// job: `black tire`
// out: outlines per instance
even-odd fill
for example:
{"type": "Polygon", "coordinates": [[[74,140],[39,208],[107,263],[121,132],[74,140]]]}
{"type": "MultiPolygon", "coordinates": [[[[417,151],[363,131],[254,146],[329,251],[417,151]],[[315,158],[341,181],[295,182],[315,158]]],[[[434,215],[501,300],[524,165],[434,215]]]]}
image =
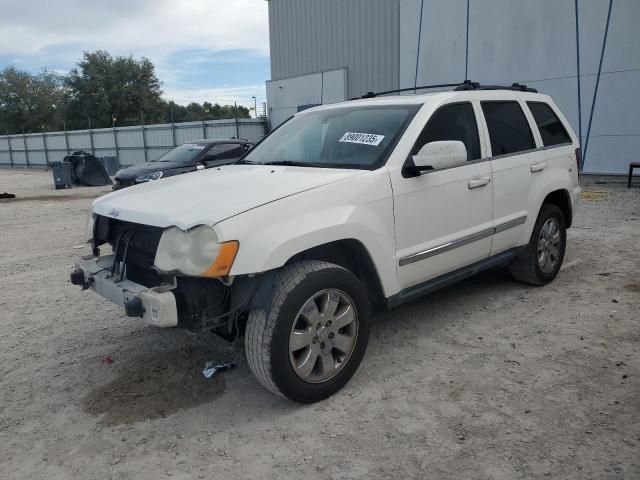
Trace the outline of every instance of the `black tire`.
{"type": "Polygon", "coordinates": [[[263,386],[274,393],[300,403],[312,403],[325,399],[340,390],[349,380],[358,368],[366,349],[369,333],[369,322],[370,310],[368,296],[361,282],[349,271],[337,265],[320,261],[301,261],[282,268],[278,275],[271,304],[269,310],[255,309],[250,312],[245,335],[245,350],[249,366],[254,375],[263,386]],[[290,359],[289,341],[293,326],[301,309],[310,298],[327,289],[336,289],[346,294],[352,302],[356,312],[357,330],[355,346],[336,375],[320,383],[310,383],[297,376],[290,359]]]}
{"type": "Polygon", "coordinates": [[[510,272],[514,279],[529,284],[539,286],[547,284],[554,280],[560,270],[564,257],[566,246],[566,221],[563,213],[556,205],[545,203],[541,208],[529,242],[522,250],[516,259],[510,263],[509,268],[510,272]],[[538,260],[538,243],[541,233],[543,227],[549,219],[555,219],[558,225],[560,237],[559,252],[557,259],[551,271],[544,272],[538,260]]]}

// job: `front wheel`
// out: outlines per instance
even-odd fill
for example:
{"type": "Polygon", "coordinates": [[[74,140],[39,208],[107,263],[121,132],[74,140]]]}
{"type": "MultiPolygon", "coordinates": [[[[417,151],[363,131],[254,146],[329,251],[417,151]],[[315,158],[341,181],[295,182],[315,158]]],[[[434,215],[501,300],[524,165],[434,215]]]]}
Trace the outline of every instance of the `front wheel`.
{"type": "Polygon", "coordinates": [[[534,285],[543,285],[549,283],[557,276],[563,262],[566,246],[566,223],[564,215],[556,205],[544,203],[542,206],[535,224],[529,244],[524,247],[520,255],[510,265],[510,271],[513,277],[517,280],[534,285]]]}
{"type": "Polygon", "coordinates": [[[301,403],[312,403],[326,398],[341,389],[354,374],[366,350],[369,332],[369,304],[366,292],[360,281],[349,271],[337,265],[319,261],[302,261],[284,267],[279,273],[271,305],[268,311],[257,309],[250,312],[246,331],[245,346],[248,363],[257,380],[270,391],[301,403]]]}

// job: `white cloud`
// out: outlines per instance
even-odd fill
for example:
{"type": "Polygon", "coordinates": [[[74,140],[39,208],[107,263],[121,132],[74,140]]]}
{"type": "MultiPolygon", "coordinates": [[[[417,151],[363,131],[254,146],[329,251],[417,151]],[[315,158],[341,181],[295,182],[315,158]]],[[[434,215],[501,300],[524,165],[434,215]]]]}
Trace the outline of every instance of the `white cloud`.
{"type": "MultiPolygon", "coordinates": [[[[121,54],[132,52],[158,58],[186,49],[204,49],[212,51],[220,51],[234,49],[251,49],[266,55],[268,51],[267,1],[259,0],[112,0],[105,2],[88,2],[81,0],[29,0],[25,2],[4,2],[0,19],[0,55],[20,57],[48,52],[58,55],[55,49],[76,46],[83,50],[104,49],[121,54]]],[[[73,49],[71,61],[79,59],[78,50],[73,49]]]]}
{"type": "Polygon", "coordinates": [[[17,66],[34,71],[44,68],[64,74],[82,57],[82,52],[103,49],[115,55],[147,56],[156,66],[156,70],[163,84],[164,98],[183,104],[195,101],[200,103],[205,100],[231,105],[235,100],[246,106],[252,105],[251,96],[255,95],[260,103],[265,97],[265,84],[254,85],[265,78],[247,78],[246,71],[239,71],[237,76],[233,70],[245,68],[240,63],[268,56],[268,3],[264,0],[111,0],[92,2],[84,0],[27,0],[23,2],[0,0],[0,57],[17,66]],[[211,86],[204,72],[211,68],[207,63],[221,58],[228,67],[223,83],[212,69],[210,82],[220,82],[211,86]],[[236,76],[247,86],[219,86],[228,83],[233,84],[236,76]]]}

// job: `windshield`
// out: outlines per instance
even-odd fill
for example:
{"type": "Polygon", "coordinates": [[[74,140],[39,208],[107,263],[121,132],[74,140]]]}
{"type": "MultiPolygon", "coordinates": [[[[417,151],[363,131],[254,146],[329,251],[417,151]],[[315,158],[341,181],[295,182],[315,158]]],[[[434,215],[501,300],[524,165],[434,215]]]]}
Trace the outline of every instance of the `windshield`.
{"type": "Polygon", "coordinates": [[[294,117],[274,131],[242,159],[239,163],[278,164],[317,167],[372,169],[383,164],[391,150],[421,105],[395,105],[393,106],[343,107],[305,113],[294,117]]]}
{"type": "Polygon", "coordinates": [[[169,151],[154,161],[155,162],[173,162],[183,164],[189,164],[206,148],[207,144],[194,144],[189,143],[180,145],[169,151]]]}

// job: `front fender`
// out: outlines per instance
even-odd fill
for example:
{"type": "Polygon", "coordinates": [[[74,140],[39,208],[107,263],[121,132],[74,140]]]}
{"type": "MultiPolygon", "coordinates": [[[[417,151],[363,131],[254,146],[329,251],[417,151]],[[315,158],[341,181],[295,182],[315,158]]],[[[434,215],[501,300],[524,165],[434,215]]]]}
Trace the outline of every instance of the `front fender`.
{"type": "Polygon", "coordinates": [[[352,239],[359,241],[366,248],[378,273],[385,296],[390,296],[397,292],[395,264],[395,242],[393,212],[393,202],[388,174],[385,168],[292,196],[259,207],[226,220],[214,226],[221,240],[239,240],[240,247],[230,275],[244,275],[258,273],[282,267],[292,257],[311,248],[339,240],[352,239]]]}

